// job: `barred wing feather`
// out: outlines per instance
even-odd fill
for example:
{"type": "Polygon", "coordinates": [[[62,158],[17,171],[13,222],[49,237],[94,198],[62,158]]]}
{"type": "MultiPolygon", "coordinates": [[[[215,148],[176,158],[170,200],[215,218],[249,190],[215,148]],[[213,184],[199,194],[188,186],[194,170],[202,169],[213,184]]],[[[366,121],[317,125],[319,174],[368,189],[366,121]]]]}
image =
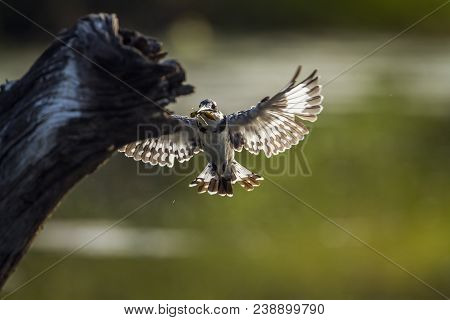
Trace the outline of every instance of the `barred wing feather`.
{"type": "Polygon", "coordinates": [[[156,138],[151,138],[142,140],[125,145],[117,151],[124,152],[127,157],[131,157],[135,160],[154,165],[173,167],[175,160],[182,162],[190,160],[196,154],[202,151],[201,144],[198,135],[198,130],[194,119],[182,116],[173,115],[172,117],[176,124],[168,133],[156,138]]]}
{"type": "Polygon", "coordinates": [[[267,157],[280,153],[299,143],[309,132],[305,125],[297,119],[313,122],[317,120],[317,116],[322,110],[322,104],[323,97],[320,95],[321,87],[318,83],[319,78],[316,70],[304,80],[300,82],[296,81],[301,69],[299,66],[294,76],[287,86],[271,98],[267,97],[250,109],[232,114],[227,117],[232,142],[235,150],[240,152],[244,148],[254,154],[258,154],[262,149],[267,157]]]}

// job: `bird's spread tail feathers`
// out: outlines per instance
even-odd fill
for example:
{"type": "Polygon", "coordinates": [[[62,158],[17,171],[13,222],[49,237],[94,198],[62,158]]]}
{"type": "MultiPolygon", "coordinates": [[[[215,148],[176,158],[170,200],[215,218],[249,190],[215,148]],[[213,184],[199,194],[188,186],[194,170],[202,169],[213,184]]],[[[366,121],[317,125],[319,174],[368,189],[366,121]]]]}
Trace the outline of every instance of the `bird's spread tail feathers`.
{"type": "Polygon", "coordinates": [[[261,176],[252,172],[237,162],[237,161],[233,160],[232,166],[233,166],[232,170],[233,176],[233,183],[239,182],[238,183],[247,191],[251,191],[256,187],[260,186],[260,181],[264,180],[265,179],[261,176]]]}
{"type": "Polygon", "coordinates": [[[238,183],[247,191],[251,191],[256,187],[260,185],[260,181],[264,178],[256,174],[241,165],[237,161],[233,160],[228,169],[226,175],[218,175],[216,171],[213,169],[213,165],[209,163],[195,180],[190,183],[189,187],[197,187],[198,193],[203,193],[207,192],[211,195],[217,194],[221,196],[233,197],[233,191],[232,184],[238,183]]]}

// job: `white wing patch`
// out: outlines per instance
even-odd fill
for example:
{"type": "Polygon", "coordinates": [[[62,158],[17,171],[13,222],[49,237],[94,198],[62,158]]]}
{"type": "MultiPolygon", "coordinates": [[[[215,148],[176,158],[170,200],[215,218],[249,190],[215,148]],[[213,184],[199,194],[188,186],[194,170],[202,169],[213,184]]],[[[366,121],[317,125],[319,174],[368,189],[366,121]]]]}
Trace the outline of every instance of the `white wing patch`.
{"type": "Polygon", "coordinates": [[[300,72],[300,67],[293,78],[285,88],[271,98],[268,97],[262,100],[258,105],[247,110],[232,114],[228,116],[228,120],[232,142],[235,150],[240,151],[244,148],[254,154],[258,154],[262,149],[267,157],[278,154],[299,143],[309,132],[305,125],[295,118],[312,122],[317,121],[317,116],[323,109],[321,105],[323,98],[320,94],[321,87],[318,83],[317,71],[314,71],[311,75],[301,82],[297,84],[296,79],[300,72]]]}
{"type": "Polygon", "coordinates": [[[185,117],[173,116],[180,119],[182,126],[172,133],[162,135],[157,138],[150,138],[128,144],[117,150],[120,152],[124,152],[127,157],[131,157],[135,160],[154,165],[173,167],[175,160],[182,162],[188,161],[196,154],[203,151],[198,136],[197,128],[191,119],[185,117]]]}

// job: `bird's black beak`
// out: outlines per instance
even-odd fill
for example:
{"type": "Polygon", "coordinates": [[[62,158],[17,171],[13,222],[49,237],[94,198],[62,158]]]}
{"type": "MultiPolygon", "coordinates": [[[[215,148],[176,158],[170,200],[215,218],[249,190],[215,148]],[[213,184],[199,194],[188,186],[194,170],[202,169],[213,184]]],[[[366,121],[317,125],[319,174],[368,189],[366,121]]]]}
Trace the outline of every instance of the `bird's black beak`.
{"type": "Polygon", "coordinates": [[[208,107],[201,106],[198,110],[191,113],[190,115],[191,117],[195,117],[199,115],[201,115],[205,117],[210,120],[212,120],[214,121],[218,119],[217,115],[217,111],[215,109],[208,107]]]}

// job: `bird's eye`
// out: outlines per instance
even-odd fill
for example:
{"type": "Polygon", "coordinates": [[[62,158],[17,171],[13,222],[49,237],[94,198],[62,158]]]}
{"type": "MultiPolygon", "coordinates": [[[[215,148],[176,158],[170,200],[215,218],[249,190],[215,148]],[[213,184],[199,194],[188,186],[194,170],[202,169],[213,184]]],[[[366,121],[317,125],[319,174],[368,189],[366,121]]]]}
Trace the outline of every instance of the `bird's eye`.
{"type": "Polygon", "coordinates": [[[213,111],[214,110],[216,109],[216,105],[213,104],[212,107],[213,111]]]}

